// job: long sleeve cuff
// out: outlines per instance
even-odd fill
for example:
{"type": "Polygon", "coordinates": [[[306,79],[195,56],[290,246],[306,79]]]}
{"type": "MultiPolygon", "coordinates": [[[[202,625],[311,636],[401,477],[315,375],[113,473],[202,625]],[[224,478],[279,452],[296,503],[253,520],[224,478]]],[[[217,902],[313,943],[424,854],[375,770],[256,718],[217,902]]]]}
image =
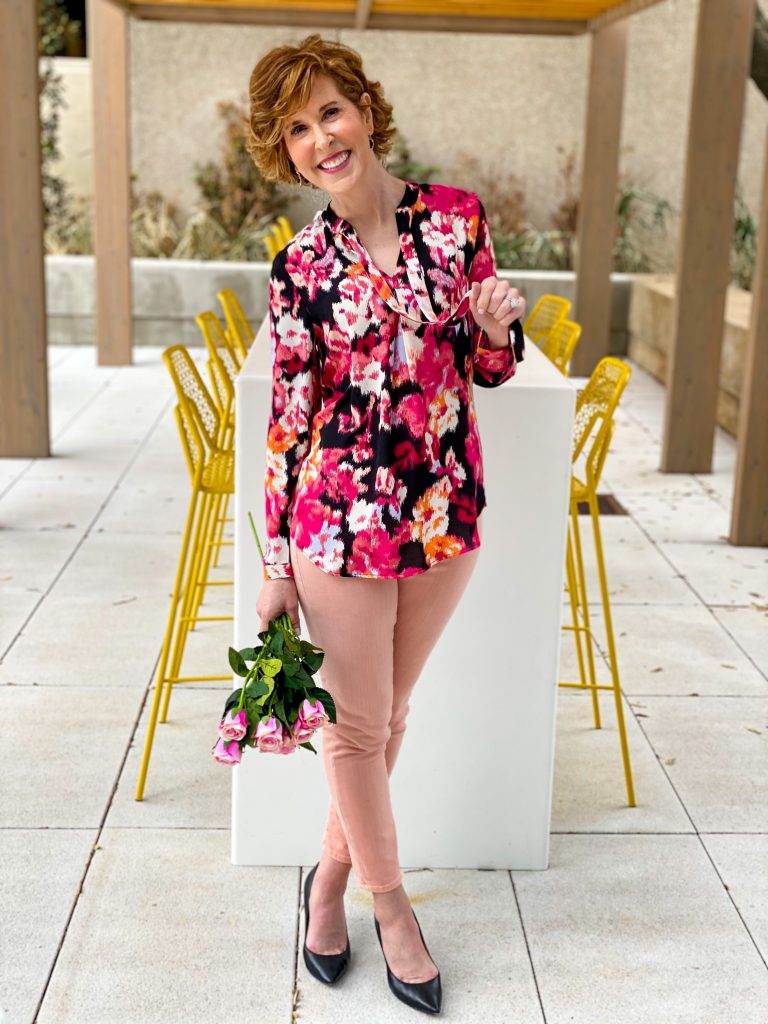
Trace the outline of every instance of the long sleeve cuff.
{"type": "Polygon", "coordinates": [[[293,570],[290,562],[276,563],[263,562],[263,577],[264,581],[278,579],[290,579],[294,578],[293,570]]]}
{"type": "Polygon", "coordinates": [[[480,334],[481,340],[476,349],[474,360],[474,380],[478,385],[486,387],[496,387],[512,377],[516,371],[517,363],[524,358],[524,332],[519,319],[510,323],[508,344],[501,348],[493,348],[482,344],[482,339],[487,337],[486,331],[480,334]]]}

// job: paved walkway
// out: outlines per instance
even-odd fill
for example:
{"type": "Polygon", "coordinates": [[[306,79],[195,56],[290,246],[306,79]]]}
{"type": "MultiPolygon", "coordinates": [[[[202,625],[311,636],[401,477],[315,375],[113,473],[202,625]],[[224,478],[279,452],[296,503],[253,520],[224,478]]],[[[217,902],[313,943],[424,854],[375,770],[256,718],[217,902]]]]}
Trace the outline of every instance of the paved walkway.
{"type": "MultiPolygon", "coordinates": [[[[0,461],[0,697],[2,801],[0,805],[0,1024],[210,1024],[218,1018],[232,1024],[379,1024],[417,1019],[390,994],[372,922],[370,894],[351,883],[346,902],[355,964],[338,988],[328,989],[307,974],[302,959],[301,871],[295,867],[238,869],[229,863],[229,772],[190,751],[209,749],[211,724],[228,684],[176,688],[169,722],[158,727],[145,802],[133,800],[148,703],[187,499],[187,482],[172,418],[170,386],[157,349],[139,348],[132,368],[96,367],[93,349],[56,347],[50,355],[53,459],[0,461]]],[[[718,431],[714,473],[698,476],[658,474],[664,390],[635,366],[600,489],[613,492],[629,513],[603,519],[639,807],[625,808],[617,738],[606,696],[603,731],[594,731],[585,696],[560,690],[551,864],[548,872],[410,871],[405,882],[444,980],[443,1020],[471,1024],[765,1024],[768,1004],[768,834],[766,694],[768,690],[768,550],[727,544],[734,452],[732,439],[718,431]]],[[[227,626],[207,626],[196,637],[201,656],[220,653],[227,626]]],[[[563,649],[563,674],[573,678],[571,647],[563,649]]]]}

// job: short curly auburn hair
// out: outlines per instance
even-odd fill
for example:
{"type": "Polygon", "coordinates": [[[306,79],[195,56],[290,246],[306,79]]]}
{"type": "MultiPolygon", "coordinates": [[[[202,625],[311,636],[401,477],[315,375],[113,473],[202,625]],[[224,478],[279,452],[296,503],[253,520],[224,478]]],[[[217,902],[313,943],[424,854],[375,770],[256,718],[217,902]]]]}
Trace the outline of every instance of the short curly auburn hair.
{"type": "Polygon", "coordinates": [[[379,158],[391,150],[396,130],[392,123],[393,106],[385,100],[380,82],[368,80],[363,70],[360,53],[344,44],[324,39],[317,33],[311,33],[295,45],[283,45],[272,49],[262,56],[251,72],[249,87],[250,106],[246,131],[246,149],[264,179],[297,185],[297,176],[281,135],[285,120],[309,101],[315,75],[323,74],[333,79],[340,93],[360,108],[360,96],[365,92],[370,95],[374,129],[372,134],[374,154],[379,158]]]}

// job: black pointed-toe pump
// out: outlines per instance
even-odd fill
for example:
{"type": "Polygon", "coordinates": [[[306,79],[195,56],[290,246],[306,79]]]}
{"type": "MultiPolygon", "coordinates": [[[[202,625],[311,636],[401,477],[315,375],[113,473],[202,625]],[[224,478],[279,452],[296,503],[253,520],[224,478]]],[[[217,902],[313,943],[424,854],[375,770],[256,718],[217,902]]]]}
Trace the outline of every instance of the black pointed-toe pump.
{"type": "Polygon", "coordinates": [[[307,947],[306,938],[309,928],[309,900],[311,888],[315,873],[320,862],[317,862],[307,875],[304,886],[305,924],[305,939],[303,949],[303,953],[305,964],[312,975],[319,980],[327,984],[334,984],[344,972],[350,960],[350,941],[347,933],[347,944],[345,950],[337,954],[323,954],[314,952],[307,947]]]}
{"type": "MultiPolygon", "coordinates": [[[[389,987],[396,997],[411,1007],[424,1012],[434,1014],[441,1013],[442,992],[440,971],[434,978],[421,982],[405,982],[393,974],[389,967],[383,947],[379,923],[374,913],[375,928],[385,961],[389,987]]],[[[429,954],[415,911],[411,908],[417,923],[422,942],[429,954]]]]}

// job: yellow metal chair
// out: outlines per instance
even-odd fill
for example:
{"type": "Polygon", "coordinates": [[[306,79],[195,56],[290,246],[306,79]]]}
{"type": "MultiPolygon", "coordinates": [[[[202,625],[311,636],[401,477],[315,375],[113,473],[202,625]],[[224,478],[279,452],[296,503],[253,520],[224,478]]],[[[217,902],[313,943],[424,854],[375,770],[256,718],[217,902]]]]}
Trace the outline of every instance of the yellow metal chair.
{"type": "Polygon", "coordinates": [[[282,242],[281,248],[283,247],[292,239],[294,232],[290,222],[286,216],[281,215],[277,217],[276,221],[282,242]]]}
{"type": "Polygon", "coordinates": [[[554,324],[568,315],[571,307],[571,301],[564,297],[547,293],[539,298],[523,323],[524,331],[536,345],[540,345],[545,340],[554,324]]]}
{"type": "Polygon", "coordinates": [[[582,328],[580,324],[566,318],[562,318],[552,325],[547,335],[541,343],[540,348],[564,376],[568,376],[570,360],[581,335],[582,328]]]}
{"type": "Polygon", "coordinates": [[[294,234],[294,232],[289,220],[283,215],[279,215],[262,238],[266,246],[269,260],[273,260],[279,251],[290,241],[294,234]]]}
{"type": "Polygon", "coordinates": [[[255,338],[255,333],[243,310],[242,306],[235,292],[231,289],[222,289],[216,293],[222,308],[227,326],[227,333],[231,341],[237,349],[240,355],[242,364],[255,338]]]}
{"type": "Polygon", "coordinates": [[[232,621],[233,615],[198,615],[198,593],[210,586],[232,586],[232,580],[208,581],[206,577],[211,548],[215,543],[213,535],[217,503],[234,492],[234,453],[232,447],[221,447],[222,426],[217,408],[188,351],[180,344],[165,349],[162,357],[173,380],[178,402],[174,412],[183,451],[191,482],[191,493],[157,673],[135,796],[136,801],[142,799],[157,719],[165,723],[172,689],[176,683],[207,681],[231,681],[231,674],[193,675],[182,676],[180,672],[188,633],[199,621],[232,621]]]}
{"type": "Polygon", "coordinates": [[[559,681],[561,687],[574,687],[591,692],[595,728],[601,727],[598,690],[611,690],[613,694],[629,806],[636,806],[629,750],[626,733],[616,649],[601,533],[597,489],[613,431],[613,416],[631,373],[630,365],[614,357],[604,357],[596,366],[586,385],[578,394],[572,448],[573,467],[583,459],[584,470],[579,477],[574,467],[571,479],[569,529],[566,556],[566,587],[570,601],[572,624],[563,626],[563,630],[573,632],[579,669],[579,682],[559,681]],[[587,503],[592,526],[611,678],[611,683],[598,683],[596,678],[594,648],[579,523],[578,503],[587,503]]]}
{"type": "Polygon", "coordinates": [[[219,411],[221,420],[225,427],[225,436],[231,444],[234,425],[234,383],[239,373],[241,365],[224,328],[216,314],[211,311],[206,311],[196,315],[195,320],[199,328],[209,355],[208,366],[212,389],[211,393],[219,411]]]}
{"type": "MultiPolygon", "coordinates": [[[[212,386],[212,395],[217,405],[222,423],[227,426],[222,442],[223,447],[234,443],[234,429],[235,399],[234,384],[239,371],[228,337],[215,313],[206,310],[195,318],[202,335],[209,354],[207,367],[212,386]]],[[[232,521],[227,514],[230,497],[226,495],[222,503],[216,527],[217,542],[213,565],[218,567],[221,548],[232,543],[223,540],[225,524],[232,521]]]]}

